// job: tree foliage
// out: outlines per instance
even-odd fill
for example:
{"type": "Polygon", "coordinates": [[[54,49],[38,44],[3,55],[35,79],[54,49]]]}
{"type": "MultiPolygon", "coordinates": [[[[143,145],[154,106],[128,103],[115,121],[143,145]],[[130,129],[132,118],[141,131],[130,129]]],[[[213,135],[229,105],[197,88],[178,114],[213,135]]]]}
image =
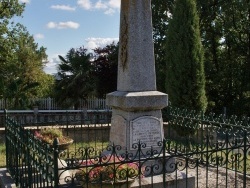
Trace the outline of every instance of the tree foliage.
{"type": "Polygon", "coordinates": [[[58,67],[58,75],[59,79],[56,83],[55,92],[56,99],[67,107],[74,105],[75,109],[79,108],[80,103],[79,103],[81,99],[83,99],[92,94],[95,86],[95,81],[93,75],[93,66],[91,60],[91,54],[87,53],[87,49],[81,47],[79,48],[71,48],[68,52],[65,58],[59,55],[61,62],[58,67]]]}
{"type": "MultiPolygon", "coordinates": [[[[204,62],[206,81],[206,93],[208,101],[208,106],[207,111],[213,111],[221,114],[223,108],[227,107],[227,114],[244,114],[249,116],[250,108],[250,33],[249,28],[250,8],[250,2],[246,0],[240,1],[223,1],[217,0],[213,1],[207,0],[196,0],[197,4],[197,11],[200,18],[199,22],[201,39],[204,50],[204,62]]],[[[157,4],[151,8],[153,8],[153,18],[154,32],[165,27],[165,33],[162,31],[159,38],[168,38],[167,34],[168,30],[168,24],[173,14],[173,10],[178,0],[157,0],[152,2],[152,4],[157,4]],[[163,9],[157,8],[167,4],[167,6],[163,9]],[[168,17],[165,16],[164,11],[167,12],[168,17]],[[158,14],[154,15],[154,11],[159,12],[158,14]]],[[[164,49],[162,54],[158,52],[161,47],[155,46],[156,59],[163,59],[168,52],[164,49]]],[[[158,75],[161,70],[157,70],[159,68],[164,68],[163,66],[158,68],[159,61],[156,61],[156,69],[158,75]]],[[[162,43],[167,42],[163,40],[162,43]]],[[[164,75],[159,76],[164,77],[164,75]]]]}
{"type": "Polygon", "coordinates": [[[169,95],[170,101],[174,106],[183,107],[195,110],[205,110],[206,108],[207,102],[205,94],[205,80],[203,60],[203,50],[201,42],[199,26],[199,19],[197,14],[196,5],[194,0],[177,0],[173,14],[173,19],[170,21],[167,35],[166,50],[166,58],[167,62],[166,75],[166,90],[169,95]]]}
{"type": "Polygon", "coordinates": [[[14,64],[13,62],[15,59],[14,53],[11,53],[14,51],[15,47],[16,38],[12,36],[15,31],[14,29],[10,29],[8,28],[9,24],[9,20],[14,16],[19,16],[23,13],[24,5],[19,5],[18,0],[12,1],[11,1],[4,0],[0,2],[0,89],[0,98],[5,97],[5,96],[7,92],[6,84],[8,83],[9,75],[8,73],[12,70],[14,64]]]}
{"type": "Polygon", "coordinates": [[[203,44],[206,50],[205,53],[205,58],[207,82],[207,91],[210,104],[209,106],[210,110],[221,112],[223,107],[227,107],[229,109],[228,114],[244,114],[249,115],[250,107],[250,33],[249,28],[250,24],[249,20],[250,14],[250,1],[216,1],[212,2],[199,0],[198,5],[201,17],[201,30],[203,37],[203,44]]]}
{"type": "Polygon", "coordinates": [[[156,76],[157,90],[165,92],[165,83],[166,79],[165,74],[166,66],[166,62],[164,46],[166,42],[166,32],[168,28],[168,24],[170,19],[171,19],[171,14],[169,14],[173,12],[173,4],[174,0],[153,0],[151,1],[152,7],[152,12],[153,32],[154,48],[155,58],[156,76]]]}
{"type": "Polygon", "coordinates": [[[24,4],[20,4],[18,0],[1,0],[0,5],[0,19],[2,20],[6,20],[8,23],[8,19],[12,18],[14,16],[20,16],[24,10],[24,4]]]}
{"type": "Polygon", "coordinates": [[[117,77],[118,57],[118,44],[116,44],[116,45],[113,43],[103,48],[98,48],[94,50],[95,57],[94,64],[94,69],[96,80],[96,93],[97,97],[101,98],[105,98],[105,96],[107,93],[115,91],[117,88],[117,77]]]}
{"type": "Polygon", "coordinates": [[[41,92],[43,87],[41,84],[43,77],[40,75],[44,75],[43,68],[44,64],[46,61],[47,56],[45,52],[47,50],[43,47],[38,47],[38,45],[34,40],[33,36],[30,35],[26,28],[22,25],[18,23],[10,23],[10,19],[14,16],[20,16],[24,8],[24,4],[19,4],[17,0],[10,1],[0,1],[0,63],[1,64],[0,69],[0,98],[10,99],[14,99],[14,108],[24,108],[28,105],[26,100],[29,98],[38,96],[38,92],[37,88],[40,87],[41,92]]]}
{"type": "Polygon", "coordinates": [[[64,103],[66,107],[74,105],[76,109],[79,107],[79,103],[80,99],[85,99],[90,96],[94,96],[104,98],[107,93],[111,92],[116,90],[117,80],[118,51],[118,44],[113,43],[108,45],[103,48],[97,48],[94,50],[94,54],[88,52],[84,47],[78,48],[74,48],[70,49],[65,58],[59,55],[61,62],[58,67],[58,74],[59,80],[57,80],[55,89],[56,97],[60,103],[64,103]]]}

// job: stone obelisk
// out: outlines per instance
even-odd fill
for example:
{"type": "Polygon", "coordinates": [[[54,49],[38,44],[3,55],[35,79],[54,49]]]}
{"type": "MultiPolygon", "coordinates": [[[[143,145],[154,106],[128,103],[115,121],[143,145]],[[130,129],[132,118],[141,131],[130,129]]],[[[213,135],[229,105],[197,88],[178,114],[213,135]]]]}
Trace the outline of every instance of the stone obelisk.
{"type": "Polygon", "coordinates": [[[110,142],[128,149],[129,150],[134,150],[133,145],[139,142],[145,143],[148,148],[152,146],[157,148],[157,142],[163,140],[163,126],[161,109],[167,106],[168,99],[167,94],[156,91],[156,81],[155,68],[154,49],[152,33],[152,25],[151,0],[121,0],[120,27],[118,75],[117,91],[107,94],[106,100],[107,104],[112,107],[112,116],[110,136],[110,142]]]}

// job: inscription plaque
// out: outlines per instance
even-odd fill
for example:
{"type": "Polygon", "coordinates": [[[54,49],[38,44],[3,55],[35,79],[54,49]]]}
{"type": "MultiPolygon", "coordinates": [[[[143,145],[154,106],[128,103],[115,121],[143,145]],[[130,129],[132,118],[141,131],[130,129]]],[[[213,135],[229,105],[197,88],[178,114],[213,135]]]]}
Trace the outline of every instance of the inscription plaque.
{"type": "Polygon", "coordinates": [[[144,117],[140,117],[130,122],[130,149],[133,149],[132,146],[134,143],[138,143],[139,141],[146,144],[146,148],[150,148],[152,146],[157,146],[157,143],[163,139],[163,132],[161,120],[160,120],[157,118],[150,116],[142,116],[144,117]]]}

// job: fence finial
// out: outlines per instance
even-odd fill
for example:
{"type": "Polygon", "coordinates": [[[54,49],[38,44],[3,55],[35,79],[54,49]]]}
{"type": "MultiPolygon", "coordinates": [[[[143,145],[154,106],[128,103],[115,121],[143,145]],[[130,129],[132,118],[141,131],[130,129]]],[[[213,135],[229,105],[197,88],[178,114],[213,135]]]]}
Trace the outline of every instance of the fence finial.
{"type": "Polygon", "coordinates": [[[59,139],[57,138],[55,138],[53,142],[54,149],[55,147],[57,150],[59,143],[59,139]]]}

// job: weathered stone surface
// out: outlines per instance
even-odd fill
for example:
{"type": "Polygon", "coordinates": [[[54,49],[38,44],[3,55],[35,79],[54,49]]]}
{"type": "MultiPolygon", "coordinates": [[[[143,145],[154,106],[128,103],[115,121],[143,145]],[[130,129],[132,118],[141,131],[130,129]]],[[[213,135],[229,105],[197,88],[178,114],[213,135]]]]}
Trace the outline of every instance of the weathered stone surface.
{"type": "Polygon", "coordinates": [[[110,141],[115,144],[118,145],[125,145],[123,144],[127,142],[126,138],[127,132],[127,123],[126,119],[119,115],[113,115],[112,117],[111,124],[114,125],[112,129],[110,131],[110,138],[113,138],[110,141]]]}
{"type": "Polygon", "coordinates": [[[114,91],[116,92],[109,93],[106,97],[106,101],[107,105],[112,107],[113,108],[122,109],[128,111],[137,111],[161,109],[167,106],[168,101],[168,97],[167,94],[161,92],[155,91],[135,92],[130,92],[114,91]]]}
{"type": "MultiPolygon", "coordinates": [[[[61,184],[65,183],[65,179],[68,178],[72,177],[71,176],[70,171],[68,170],[59,170],[58,173],[59,176],[59,180],[61,184]]],[[[65,169],[66,166],[67,168],[67,164],[65,160],[59,159],[58,160],[58,169],[63,168],[61,169],[65,169]]]]}
{"type": "Polygon", "coordinates": [[[133,149],[132,145],[137,143],[140,141],[146,143],[147,147],[157,146],[157,142],[163,140],[163,130],[161,109],[167,106],[168,99],[167,94],[156,91],[156,80],[155,69],[154,50],[152,32],[151,0],[121,0],[120,29],[120,35],[118,71],[118,78],[117,91],[108,94],[106,98],[107,105],[112,107],[112,121],[111,126],[110,141],[116,145],[119,145],[132,151],[133,149]]]}
{"type": "MultiPolygon", "coordinates": [[[[160,122],[158,125],[157,130],[163,130],[162,116],[161,110],[140,111],[134,111],[136,112],[130,111],[125,111],[121,109],[112,109],[112,119],[117,117],[118,116],[123,117],[121,118],[125,121],[120,121],[124,123],[118,123],[119,121],[116,121],[116,124],[114,123],[113,119],[111,123],[110,138],[110,142],[113,144],[122,146],[122,147],[132,151],[133,149],[130,147],[134,144],[136,144],[139,142],[134,142],[132,138],[131,140],[131,135],[136,134],[136,130],[132,130],[133,121],[134,121],[138,118],[148,117],[152,117],[156,119],[160,122]]],[[[137,126],[137,130],[139,129],[142,134],[143,132],[143,131],[146,125],[145,124],[141,124],[137,126]]],[[[163,138],[163,131],[158,135],[159,138],[159,136],[163,138]]],[[[148,139],[147,146],[147,147],[151,147],[148,139]]],[[[145,139],[145,136],[142,135],[142,139],[144,137],[145,139]]],[[[158,143],[154,143],[155,146],[158,143]]]]}
{"type": "MultiPolygon", "coordinates": [[[[163,130],[161,119],[156,118],[151,116],[142,116],[130,122],[130,142],[131,144],[140,142],[146,144],[146,148],[154,147],[158,147],[158,142],[162,141],[163,139],[163,130]]],[[[133,150],[132,145],[130,145],[130,149],[133,150]]]]}
{"type": "Polygon", "coordinates": [[[156,90],[155,68],[154,51],[152,32],[151,4],[151,0],[122,0],[121,3],[120,26],[120,41],[118,73],[118,91],[151,91],[156,90]]]}

